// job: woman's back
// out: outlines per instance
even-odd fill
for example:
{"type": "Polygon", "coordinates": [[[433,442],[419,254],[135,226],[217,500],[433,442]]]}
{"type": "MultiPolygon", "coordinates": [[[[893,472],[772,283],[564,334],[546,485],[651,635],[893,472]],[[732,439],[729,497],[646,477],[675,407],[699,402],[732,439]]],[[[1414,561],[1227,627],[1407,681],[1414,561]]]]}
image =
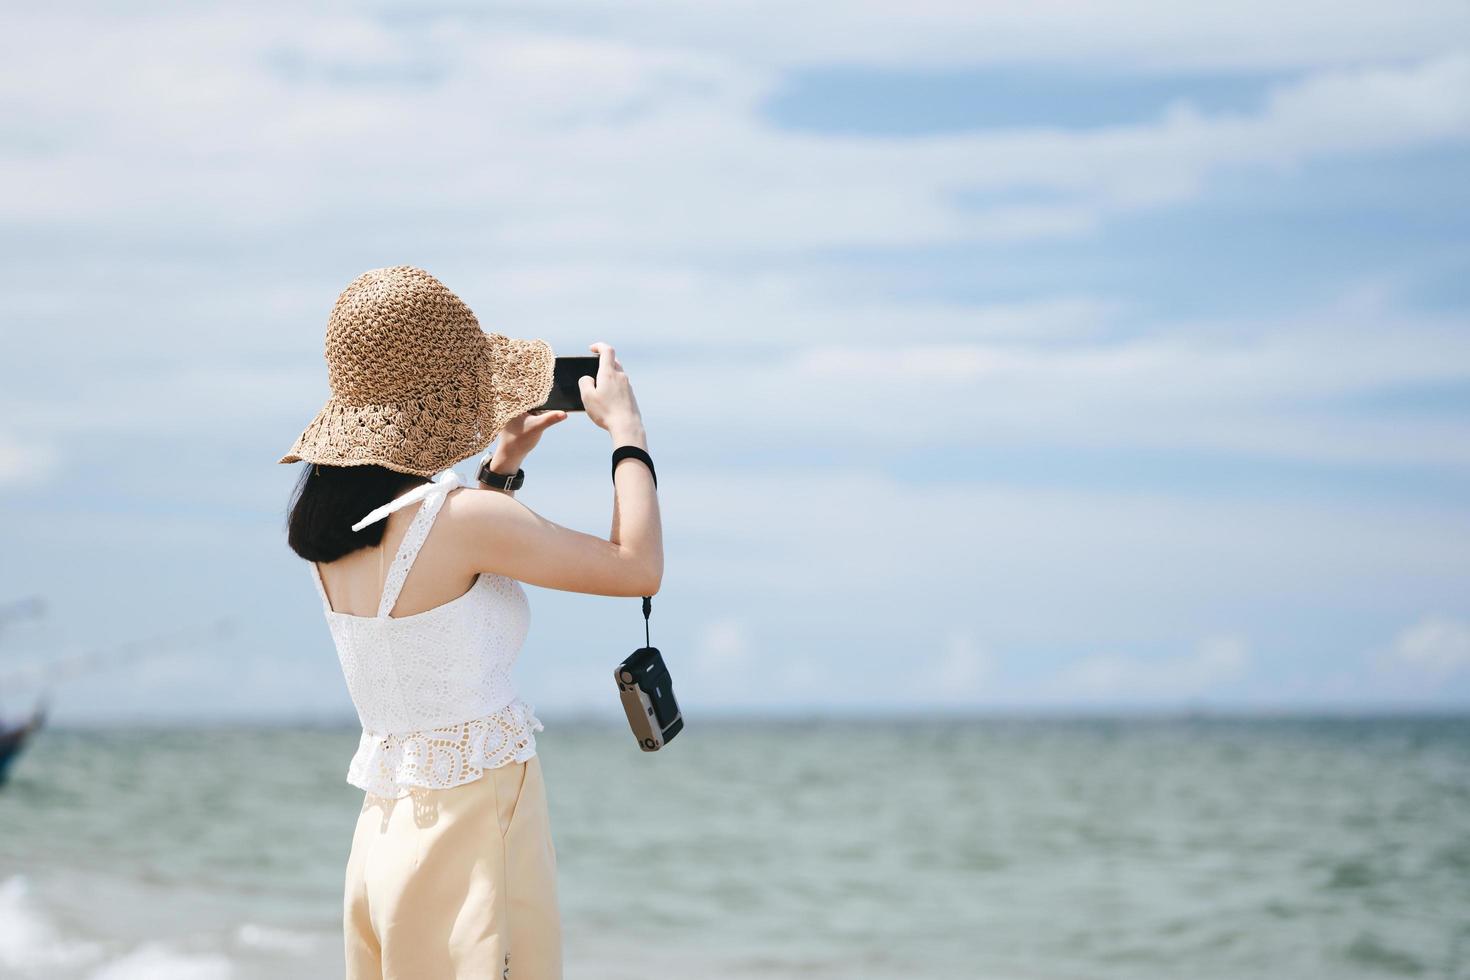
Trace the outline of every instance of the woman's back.
{"type": "MultiPolygon", "coordinates": [[[[364,617],[375,616],[386,585],[388,561],[398,553],[408,530],[425,504],[418,503],[393,512],[387,517],[379,546],[360,548],[331,562],[316,563],[331,606],[335,612],[364,617]]],[[[449,602],[465,594],[477,582],[477,573],[465,567],[458,554],[444,545],[450,522],[446,513],[434,517],[439,533],[430,533],[421,546],[391,612],[392,617],[413,616],[449,602]]]]}
{"type": "MultiPolygon", "coordinates": [[[[309,561],[349,691],[363,728],[359,749],[349,767],[348,782],[378,796],[395,797],[409,793],[411,787],[447,788],[475,779],[486,769],[528,757],[535,752],[534,732],[542,728],[531,709],[518,699],[511,672],[529,628],[529,605],[520,583],[501,575],[478,573],[467,589],[445,599],[442,594],[449,577],[425,578],[422,610],[403,609],[402,594],[417,575],[447,495],[461,484],[456,476],[406,492],[383,509],[410,516],[400,534],[385,535],[380,549],[361,549],[357,554],[376,552],[375,561],[385,567],[384,583],[373,614],[334,609],[319,565],[309,561]],[[392,563],[386,562],[387,548],[395,549],[392,563]]],[[[361,596],[369,569],[329,569],[342,574],[339,584],[361,596]]]]}

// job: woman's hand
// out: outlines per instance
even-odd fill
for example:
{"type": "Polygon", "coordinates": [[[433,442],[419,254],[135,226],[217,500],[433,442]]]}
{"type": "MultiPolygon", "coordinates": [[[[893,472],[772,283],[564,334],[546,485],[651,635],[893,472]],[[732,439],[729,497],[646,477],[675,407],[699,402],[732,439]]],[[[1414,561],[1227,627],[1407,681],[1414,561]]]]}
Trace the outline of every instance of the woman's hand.
{"type": "Polygon", "coordinates": [[[602,342],[590,344],[590,349],[599,355],[599,366],[595,380],[587,375],[577,379],[583,404],[591,421],[611,434],[615,440],[624,443],[640,443],[644,439],[642,418],[629,381],[611,346],[602,342]]]}
{"type": "Polygon", "coordinates": [[[537,413],[527,412],[513,418],[503,427],[491,459],[491,470],[497,473],[508,475],[514,474],[537,444],[545,430],[565,419],[567,415],[565,411],[556,410],[537,413]]]}

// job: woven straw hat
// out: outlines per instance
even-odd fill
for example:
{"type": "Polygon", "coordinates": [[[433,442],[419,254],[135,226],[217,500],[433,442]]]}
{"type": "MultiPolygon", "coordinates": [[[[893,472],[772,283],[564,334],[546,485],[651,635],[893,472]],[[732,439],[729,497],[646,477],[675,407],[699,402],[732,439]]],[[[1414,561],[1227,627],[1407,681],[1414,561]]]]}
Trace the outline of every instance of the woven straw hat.
{"type": "Polygon", "coordinates": [[[546,341],[515,339],[482,330],[472,311],[451,291],[426,271],[408,265],[367,271],[346,287],[336,302],[328,322],[325,347],[332,396],[279,463],[306,462],[344,466],[375,464],[404,473],[431,476],[483,450],[512,418],[546,402],[553,380],[554,353],[546,341]]]}

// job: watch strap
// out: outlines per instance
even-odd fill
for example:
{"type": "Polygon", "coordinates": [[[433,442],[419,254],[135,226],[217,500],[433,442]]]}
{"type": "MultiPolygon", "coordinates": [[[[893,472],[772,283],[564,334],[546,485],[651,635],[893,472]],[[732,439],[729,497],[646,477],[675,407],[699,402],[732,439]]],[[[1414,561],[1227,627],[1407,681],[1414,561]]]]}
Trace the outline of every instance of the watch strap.
{"type": "Polygon", "coordinates": [[[516,491],[524,484],[525,475],[524,470],[520,468],[513,474],[497,474],[490,467],[491,462],[488,458],[482,461],[478,473],[478,478],[480,482],[495,489],[503,491],[516,491]]]}

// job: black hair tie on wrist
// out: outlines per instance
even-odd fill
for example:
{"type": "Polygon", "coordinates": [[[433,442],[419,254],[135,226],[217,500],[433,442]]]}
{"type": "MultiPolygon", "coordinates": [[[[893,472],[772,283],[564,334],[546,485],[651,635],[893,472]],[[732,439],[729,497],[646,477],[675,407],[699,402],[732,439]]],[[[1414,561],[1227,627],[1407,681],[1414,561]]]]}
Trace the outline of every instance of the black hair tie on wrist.
{"type": "Polygon", "coordinates": [[[612,471],[615,482],[615,474],[618,463],[623,459],[631,457],[640,460],[648,467],[656,489],[657,487],[657,477],[653,462],[649,454],[641,448],[629,444],[615,448],[612,454],[612,471]]]}

